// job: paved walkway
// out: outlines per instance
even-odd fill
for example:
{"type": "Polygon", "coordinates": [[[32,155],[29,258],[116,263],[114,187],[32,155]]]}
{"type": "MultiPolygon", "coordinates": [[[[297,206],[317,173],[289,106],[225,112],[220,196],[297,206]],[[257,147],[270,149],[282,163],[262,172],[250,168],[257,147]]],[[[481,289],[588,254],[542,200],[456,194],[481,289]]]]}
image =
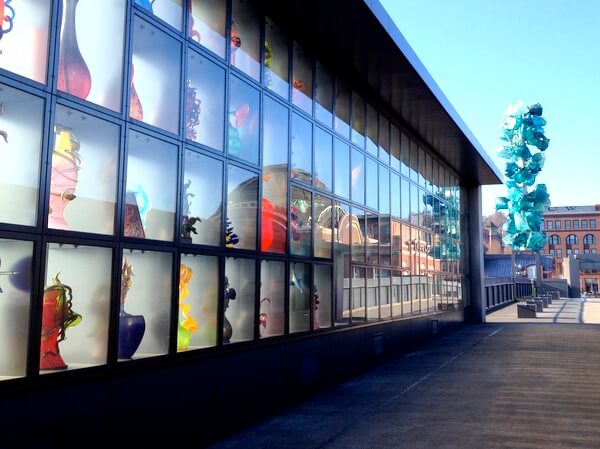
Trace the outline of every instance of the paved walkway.
{"type": "Polygon", "coordinates": [[[511,304],[487,316],[487,323],[505,323],[509,322],[530,323],[547,323],[592,324],[600,324],[600,298],[589,298],[585,300],[578,298],[563,298],[552,302],[543,312],[538,312],[536,318],[527,319],[523,318],[517,318],[517,308],[516,304],[511,304]]]}
{"type": "Polygon", "coordinates": [[[396,448],[409,449],[497,449],[551,449],[600,448],[600,326],[580,324],[599,317],[600,302],[564,299],[554,305],[548,316],[529,323],[516,319],[516,308],[511,316],[510,307],[489,315],[489,324],[469,327],[410,354],[395,359],[362,376],[312,398],[280,415],[214,444],[211,448],[312,449],[396,448]]]}

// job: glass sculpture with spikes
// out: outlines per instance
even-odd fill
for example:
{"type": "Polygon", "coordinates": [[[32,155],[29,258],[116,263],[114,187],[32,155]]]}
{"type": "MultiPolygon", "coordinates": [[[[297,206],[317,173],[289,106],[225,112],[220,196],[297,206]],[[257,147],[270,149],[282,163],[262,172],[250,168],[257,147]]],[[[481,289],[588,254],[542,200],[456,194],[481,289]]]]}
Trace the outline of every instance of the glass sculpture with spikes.
{"type": "Polygon", "coordinates": [[[547,234],[541,230],[542,217],[545,207],[550,205],[549,195],[545,184],[538,184],[534,186],[538,174],[543,167],[545,159],[544,152],[548,147],[550,141],[544,134],[544,127],[547,121],[542,117],[543,107],[538,103],[528,107],[520,100],[506,109],[501,139],[505,142],[499,156],[507,160],[505,169],[506,185],[508,190],[507,197],[496,197],[496,210],[507,210],[508,218],[503,227],[505,232],[504,243],[514,250],[530,250],[538,253],[547,243],[547,234]],[[530,146],[537,148],[539,152],[532,153],[530,146]]]}

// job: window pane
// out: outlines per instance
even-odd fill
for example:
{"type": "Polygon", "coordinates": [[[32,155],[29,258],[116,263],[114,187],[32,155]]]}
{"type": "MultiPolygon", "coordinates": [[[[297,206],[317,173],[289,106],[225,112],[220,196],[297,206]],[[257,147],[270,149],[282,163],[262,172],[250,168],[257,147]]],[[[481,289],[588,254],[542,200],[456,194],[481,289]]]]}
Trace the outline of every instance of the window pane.
{"type": "Polygon", "coordinates": [[[162,141],[130,130],[127,163],[127,179],[124,227],[124,236],[130,237],[144,238],[173,241],[176,200],[177,172],[177,147],[162,141]]]}
{"type": "Polygon", "coordinates": [[[350,163],[349,150],[349,146],[341,141],[342,140],[335,139],[334,157],[336,162],[335,165],[335,193],[345,198],[349,198],[349,170],[350,163]]]}
{"type": "Polygon", "coordinates": [[[336,95],[335,108],[336,112],[334,125],[335,131],[346,138],[349,138],[350,122],[350,92],[346,85],[338,79],[336,82],[336,95]]]}
{"type": "Polygon", "coordinates": [[[384,117],[380,114],[379,121],[379,134],[378,138],[379,154],[379,159],[386,164],[390,164],[390,131],[389,127],[390,125],[389,121],[384,117]]]}
{"type": "Polygon", "coordinates": [[[130,117],[158,127],[175,134],[179,134],[179,112],[181,53],[180,44],[175,40],[140,18],[135,16],[133,30],[133,44],[130,80],[130,100],[129,113],[130,117]]]}
{"type": "Polygon", "coordinates": [[[312,60],[308,54],[294,41],[293,50],[293,81],[292,100],[293,104],[299,107],[312,116],[312,60]]]}
{"type": "Polygon", "coordinates": [[[98,11],[98,3],[93,0],[62,0],[63,13],[61,27],[57,85],[59,90],[116,111],[121,111],[121,95],[123,63],[124,23],[126,0],[110,0],[103,2],[102,13],[111,19],[111,32],[106,34],[106,23],[97,19],[98,11]]]}
{"type": "Polygon", "coordinates": [[[205,145],[223,152],[225,96],[225,70],[197,53],[190,51],[188,57],[188,78],[186,86],[185,127],[185,138],[205,145]]]}
{"type": "Polygon", "coordinates": [[[320,257],[331,258],[331,247],[333,239],[332,219],[334,219],[334,212],[331,199],[320,195],[314,195],[314,209],[316,217],[314,231],[314,257],[320,257]]]}
{"type": "Polygon", "coordinates": [[[378,165],[376,161],[370,158],[367,158],[367,162],[366,169],[367,169],[366,178],[367,187],[366,200],[367,206],[377,210],[378,206],[378,165]]]}
{"type": "Polygon", "coordinates": [[[2,40],[0,47],[2,54],[0,61],[0,67],[7,70],[40,83],[46,83],[46,76],[48,49],[48,33],[51,2],[44,0],[30,0],[26,2],[17,2],[7,6],[3,0],[4,12],[2,40]],[[18,21],[15,25],[16,13],[18,11],[18,21]]]}
{"type": "Polygon", "coordinates": [[[350,226],[351,222],[349,213],[350,209],[348,205],[340,203],[336,203],[333,217],[334,235],[334,258],[335,280],[336,285],[335,294],[335,311],[334,318],[337,325],[349,324],[350,308],[350,240],[350,226]]]}
{"type": "Polygon", "coordinates": [[[313,181],[314,186],[325,191],[331,192],[333,187],[332,164],[332,136],[318,127],[315,127],[315,140],[314,161],[315,173],[313,181]]]}
{"type": "Polygon", "coordinates": [[[222,211],[223,163],[215,159],[187,150],[185,158],[185,165],[184,182],[182,190],[182,218],[181,239],[182,243],[204,244],[216,246],[220,244],[222,211]]]}
{"type": "Polygon", "coordinates": [[[217,335],[217,311],[219,295],[219,257],[191,254],[182,254],[180,268],[179,293],[179,313],[177,337],[177,352],[215,346],[217,335]]]}
{"type": "Polygon", "coordinates": [[[261,218],[261,251],[284,253],[286,249],[287,215],[288,153],[288,109],[266,96],[264,112],[263,151],[262,201],[261,218]]]}
{"type": "Polygon", "coordinates": [[[226,273],[225,284],[224,307],[223,344],[252,340],[254,337],[255,301],[255,261],[251,259],[244,259],[227,257],[225,267],[226,273]]]}
{"type": "Polygon", "coordinates": [[[300,332],[310,330],[310,314],[311,292],[310,265],[303,263],[292,263],[290,265],[290,281],[289,294],[290,306],[289,329],[290,333],[300,332]]]}
{"type": "Polygon", "coordinates": [[[210,50],[222,58],[225,58],[225,45],[226,41],[225,37],[226,15],[226,0],[191,0],[191,10],[187,30],[188,36],[201,45],[210,50]]]}
{"type": "Polygon", "coordinates": [[[390,227],[391,225],[390,234],[391,256],[391,265],[395,267],[401,267],[402,236],[401,235],[401,222],[395,220],[391,220],[390,227]]]}
{"type": "Polygon", "coordinates": [[[313,328],[315,329],[331,327],[332,293],[331,287],[332,283],[332,267],[329,265],[320,265],[316,264],[313,265],[314,285],[313,300],[315,311],[315,317],[313,321],[313,328]]]}
{"type": "Polygon", "coordinates": [[[379,165],[379,211],[383,214],[390,215],[390,172],[386,167],[379,165]]]}
{"type": "Polygon", "coordinates": [[[288,73],[289,65],[289,60],[288,41],[287,36],[271,19],[267,18],[265,29],[266,38],[265,43],[265,59],[264,63],[265,67],[264,83],[266,87],[283,97],[287,100],[289,96],[289,77],[288,73]]]}
{"type": "Polygon", "coordinates": [[[31,303],[31,288],[33,242],[0,239],[0,288],[2,301],[0,303],[0,381],[12,378],[25,376],[26,372],[29,326],[29,318],[31,303]]]}
{"type": "Polygon", "coordinates": [[[379,229],[378,214],[368,213],[367,216],[367,220],[364,226],[365,226],[364,236],[365,236],[366,255],[367,263],[370,264],[379,264],[378,244],[379,246],[379,229]]]}
{"type": "Polygon", "coordinates": [[[405,179],[401,177],[401,219],[402,219],[408,222],[410,218],[410,186],[409,182],[405,179]]]}
{"type": "Polygon", "coordinates": [[[365,272],[366,297],[367,315],[368,320],[375,320],[379,319],[379,277],[378,279],[379,270],[375,269],[366,269],[365,272]]]}
{"type": "Polygon", "coordinates": [[[124,250],[121,273],[118,359],[123,360],[161,355],[168,352],[170,333],[171,290],[172,254],[152,251],[124,250]]]}
{"type": "Polygon", "coordinates": [[[411,176],[410,175],[410,145],[408,137],[402,133],[401,136],[400,159],[400,167],[401,173],[407,177],[411,176]]]}
{"type": "Polygon", "coordinates": [[[49,196],[50,213],[48,219],[48,228],[107,234],[114,234],[114,224],[120,137],[120,130],[118,126],[83,113],[58,105],[56,109],[54,128],[54,144],[51,163],[51,182],[49,196]]]}
{"type": "Polygon", "coordinates": [[[410,141],[410,179],[417,183],[419,182],[418,169],[418,146],[414,141],[410,141]]]}
{"type": "Polygon", "coordinates": [[[283,335],[285,330],[285,291],[286,285],[285,266],[285,262],[262,260],[261,265],[260,309],[259,312],[259,334],[260,338],[283,335]]]}
{"type": "Polygon", "coordinates": [[[1,123],[0,140],[2,147],[0,154],[0,222],[24,225],[35,226],[37,219],[38,195],[40,176],[40,162],[42,143],[42,131],[44,116],[44,103],[42,99],[25,93],[7,86],[0,85],[1,123]]]}
{"type": "Polygon", "coordinates": [[[401,215],[400,184],[400,177],[396,174],[392,172],[391,175],[391,215],[400,219],[401,215]]]}
{"type": "Polygon", "coordinates": [[[290,250],[292,254],[298,255],[311,256],[311,245],[312,223],[311,213],[312,195],[309,191],[292,186],[291,198],[290,217],[290,250]]]}
{"type": "MultiPolygon", "coordinates": [[[[291,178],[311,185],[312,179],[312,124],[297,114],[293,112],[292,117],[291,161],[291,178]]],[[[331,150],[329,147],[329,153],[331,156],[331,150]]]]}
{"type": "Polygon", "coordinates": [[[259,16],[252,0],[233,0],[232,7],[231,39],[230,48],[230,63],[234,66],[253,78],[259,81],[260,73],[260,21],[259,16]]]}
{"type": "Polygon", "coordinates": [[[391,157],[391,161],[390,163],[391,167],[400,172],[400,131],[396,126],[392,124],[391,127],[390,150],[391,157]]]}
{"type": "Polygon", "coordinates": [[[363,99],[354,92],[352,92],[352,126],[351,139],[353,143],[357,145],[362,149],[364,149],[365,143],[365,103],[363,99]]]}
{"type": "Polygon", "coordinates": [[[410,186],[410,223],[416,225],[420,225],[419,208],[420,190],[414,185],[412,183],[410,186]]]}
{"type": "Polygon", "coordinates": [[[364,321],[366,317],[366,275],[365,268],[359,267],[352,267],[353,274],[352,279],[352,321],[364,321]]]}
{"type": "Polygon", "coordinates": [[[398,271],[392,271],[391,284],[391,298],[390,298],[393,317],[402,316],[403,296],[401,281],[401,273],[398,271]]]}
{"type": "Polygon", "coordinates": [[[136,6],[155,15],[166,22],[170,25],[178,30],[181,30],[182,14],[182,0],[135,0],[136,6]]]}
{"type": "Polygon", "coordinates": [[[330,128],[332,125],[333,97],[333,80],[328,70],[319,62],[316,63],[316,87],[315,118],[330,128]]]}
{"type": "Polygon", "coordinates": [[[351,196],[352,200],[363,205],[365,202],[365,157],[363,153],[356,149],[352,148],[351,157],[351,196]]]}
{"type": "Polygon", "coordinates": [[[344,228],[339,230],[343,232],[349,232],[352,244],[352,261],[357,262],[364,263],[365,259],[365,237],[366,215],[364,210],[354,207],[352,209],[352,215],[349,219],[348,223],[344,223],[344,228]]]}
{"type": "Polygon", "coordinates": [[[426,153],[425,155],[426,159],[425,176],[425,182],[426,186],[429,191],[432,191],[433,186],[432,177],[432,158],[430,155],[426,153]]]}
{"type": "Polygon", "coordinates": [[[243,249],[256,249],[256,241],[258,189],[258,176],[257,174],[229,164],[228,171],[228,184],[227,217],[225,243],[227,247],[232,247],[243,249]]]}
{"type": "Polygon", "coordinates": [[[423,187],[427,186],[426,185],[426,162],[424,149],[421,147],[419,147],[418,152],[418,171],[419,185],[423,187]]]}
{"type": "Polygon", "coordinates": [[[367,104],[367,117],[366,125],[367,123],[366,147],[368,152],[376,157],[378,156],[378,143],[377,135],[378,129],[377,112],[372,106],[367,104]]]}
{"type": "Polygon", "coordinates": [[[112,249],[50,243],[47,249],[47,262],[42,307],[42,323],[40,357],[40,370],[74,369],[103,364],[107,362],[108,327],[109,319],[111,284],[112,249]]]}
{"type": "Polygon", "coordinates": [[[228,114],[229,118],[228,129],[228,147],[229,155],[238,157],[244,159],[258,165],[259,145],[259,102],[260,104],[259,92],[248,84],[235,77],[231,77],[230,81],[229,104],[228,114]]]}

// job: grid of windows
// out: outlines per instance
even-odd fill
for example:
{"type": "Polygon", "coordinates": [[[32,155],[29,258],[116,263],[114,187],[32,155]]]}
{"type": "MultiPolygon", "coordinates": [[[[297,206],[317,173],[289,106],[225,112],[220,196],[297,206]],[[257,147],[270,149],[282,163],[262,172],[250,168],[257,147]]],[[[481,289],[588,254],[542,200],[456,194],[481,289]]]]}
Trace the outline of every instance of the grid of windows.
{"type": "Polygon", "coordinates": [[[1,81],[2,131],[10,138],[0,154],[0,251],[3,270],[9,270],[1,285],[12,306],[2,309],[0,319],[14,321],[15,336],[1,341],[0,378],[25,376],[28,347],[40,348],[40,371],[106,364],[109,352],[122,361],[331,328],[359,322],[463,307],[463,211],[458,177],[430,154],[428,148],[313,56],[247,0],[236,0],[135,2],[129,15],[126,0],[109,2],[106,7],[116,31],[102,40],[94,0],[60,1],[61,14],[51,15],[50,2],[35,2],[19,26],[36,34],[35,42],[7,32],[2,39],[1,81]],[[111,312],[118,329],[118,349],[108,351],[108,326],[111,312]],[[39,304],[39,328],[29,329],[30,304],[39,304]],[[26,275],[34,265],[45,267],[37,286],[26,275]],[[36,56],[26,62],[23,53],[36,56]]]}

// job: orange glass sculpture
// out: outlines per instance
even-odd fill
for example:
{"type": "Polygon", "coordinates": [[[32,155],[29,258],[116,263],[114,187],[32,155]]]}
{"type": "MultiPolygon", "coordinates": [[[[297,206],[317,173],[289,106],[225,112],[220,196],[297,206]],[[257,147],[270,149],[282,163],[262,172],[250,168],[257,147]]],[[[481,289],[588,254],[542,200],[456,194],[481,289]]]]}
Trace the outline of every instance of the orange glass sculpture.
{"type": "Polygon", "coordinates": [[[64,217],[64,211],[67,205],[76,198],[76,189],[78,181],[78,174],[82,164],[79,151],[80,147],[79,139],[73,134],[71,129],[56,125],[55,127],[56,141],[53,152],[49,206],[48,228],[68,230],[70,227],[64,217]]]}
{"type": "Polygon", "coordinates": [[[131,118],[141,121],[143,121],[143,109],[140,100],[133,83],[134,73],[134,66],[135,65],[131,64],[130,81],[130,112],[129,114],[131,118]]]}
{"type": "Polygon", "coordinates": [[[191,304],[183,304],[183,302],[189,295],[189,291],[188,286],[191,280],[193,272],[191,268],[184,264],[180,264],[179,298],[179,304],[183,319],[179,324],[178,329],[178,334],[177,347],[178,351],[182,351],[187,350],[190,342],[191,335],[197,331],[199,327],[198,323],[190,314],[191,304]]]}
{"type": "Polygon", "coordinates": [[[83,99],[86,99],[91,89],[91,77],[90,72],[82,56],[78,46],[75,21],[76,17],[76,8],[79,0],[63,0],[64,20],[62,27],[58,73],[58,89],[83,99]]]}
{"type": "Polygon", "coordinates": [[[82,319],[81,315],[75,313],[72,309],[72,288],[60,282],[59,277],[59,272],[52,279],[53,285],[45,288],[43,297],[42,326],[40,356],[40,370],[66,369],[67,367],[59,352],[59,342],[63,341],[66,337],[65,332],[68,327],[74,326],[80,323],[82,319]]]}

